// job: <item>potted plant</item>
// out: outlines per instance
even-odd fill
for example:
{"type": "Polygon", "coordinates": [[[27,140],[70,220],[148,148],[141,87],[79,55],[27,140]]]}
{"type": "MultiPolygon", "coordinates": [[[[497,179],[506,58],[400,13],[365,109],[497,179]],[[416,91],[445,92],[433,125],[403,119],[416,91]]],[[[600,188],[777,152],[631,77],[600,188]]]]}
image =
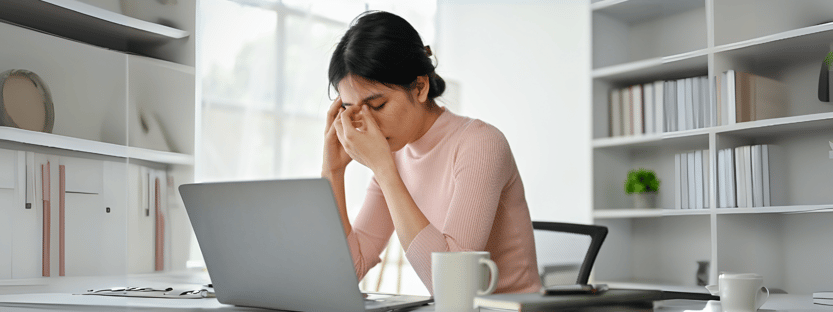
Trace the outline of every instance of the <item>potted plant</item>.
{"type": "Polygon", "coordinates": [[[625,182],[625,192],[633,198],[635,208],[652,208],[656,207],[656,198],[659,190],[660,182],[653,171],[642,168],[628,171],[627,179],[625,182]]]}

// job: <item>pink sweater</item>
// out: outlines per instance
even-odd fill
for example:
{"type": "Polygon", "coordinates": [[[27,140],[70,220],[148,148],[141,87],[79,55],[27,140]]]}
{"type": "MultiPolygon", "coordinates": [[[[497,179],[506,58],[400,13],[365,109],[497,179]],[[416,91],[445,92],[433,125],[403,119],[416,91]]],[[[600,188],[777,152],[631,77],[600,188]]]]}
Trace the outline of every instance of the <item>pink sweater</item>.
{"type": "MultiPolygon", "coordinates": [[[[499,270],[498,293],[539,291],[540,286],[532,226],[521,179],[507,140],[497,128],[482,121],[456,115],[446,109],[424,136],[394,153],[395,162],[403,181],[420,210],[430,222],[413,240],[406,250],[406,256],[423,283],[432,295],[431,253],[435,251],[489,251],[499,270]]],[[[359,279],[363,278],[367,271],[381,261],[379,256],[395,230],[383,194],[374,178],[370,184],[363,206],[347,238],[359,279]]]]}

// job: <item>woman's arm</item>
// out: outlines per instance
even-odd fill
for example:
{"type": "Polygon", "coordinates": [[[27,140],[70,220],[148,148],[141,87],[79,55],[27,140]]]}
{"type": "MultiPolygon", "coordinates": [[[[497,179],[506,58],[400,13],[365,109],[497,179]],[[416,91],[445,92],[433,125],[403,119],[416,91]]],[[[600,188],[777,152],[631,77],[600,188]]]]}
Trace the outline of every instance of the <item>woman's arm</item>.
{"type": "Polygon", "coordinates": [[[429,225],[429,221],[419,209],[404,184],[395,165],[389,146],[374,120],[371,116],[367,105],[352,105],[340,112],[336,118],[335,125],[338,138],[351,158],[356,160],[372,170],[385,198],[391,218],[402,246],[407,249],[410,244],[420,231],[429,225]],[[359,128],[354,128],[354,121],[359,124],[359,128]]]}
{"type": "Polygon", "coordinates": [[[349,235],[352,229],[347,215],[345,194],[344,175],[346,167],[352,160],[346,152],[338,139],[336,129],[334,122],[339,114],[343,110],[342,101],[339,96],[331,105],[328,111],[325,132],[324,158],[322,166],[322,177],[330,181],[331,185],[341,218],[342,224],[346,235],[349,235]]]}

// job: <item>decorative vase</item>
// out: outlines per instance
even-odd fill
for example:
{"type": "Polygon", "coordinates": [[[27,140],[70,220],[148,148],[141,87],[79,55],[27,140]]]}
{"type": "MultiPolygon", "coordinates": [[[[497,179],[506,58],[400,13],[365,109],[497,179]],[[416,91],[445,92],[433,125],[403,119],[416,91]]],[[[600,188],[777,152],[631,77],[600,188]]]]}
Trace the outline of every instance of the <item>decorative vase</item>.
{"type": "Polygon", "coordinates": [[[631,195],[634,201],[633,206],[637,209],[641,209],[656,208],[657,206],[656,204],[657,192],[644,192],[642,193],[635,193],[631,195]]]}

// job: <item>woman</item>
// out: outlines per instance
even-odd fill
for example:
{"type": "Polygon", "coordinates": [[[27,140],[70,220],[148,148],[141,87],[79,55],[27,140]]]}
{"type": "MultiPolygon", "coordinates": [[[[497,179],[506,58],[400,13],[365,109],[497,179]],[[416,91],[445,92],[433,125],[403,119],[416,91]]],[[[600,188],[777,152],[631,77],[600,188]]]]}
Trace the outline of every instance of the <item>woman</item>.
{"type": "Polygon", "coordinates": [[[359,280],[380,261],[379,257],[394,230],[418,276],[432,294],[431,253],[437,251],[489,251],[500,271],[497,292],[534,292],[540,288],[531,223],[522,183],[508,143],[501,132],[494,127],[479,120],[456,115],[434,102],[443,92],[446,84],[434,71],[429,47],[424,46],[418,34],[409,23],[400,17],[384,11],[361,14],[338,43],[330,61],[329,80],[339,95],[328,111],[322,175],[331,182],[359,280]],[[344,171],[352,159],[374,171],[362,209],[353,225],[348,219],[345,202],[344,171]]]}

